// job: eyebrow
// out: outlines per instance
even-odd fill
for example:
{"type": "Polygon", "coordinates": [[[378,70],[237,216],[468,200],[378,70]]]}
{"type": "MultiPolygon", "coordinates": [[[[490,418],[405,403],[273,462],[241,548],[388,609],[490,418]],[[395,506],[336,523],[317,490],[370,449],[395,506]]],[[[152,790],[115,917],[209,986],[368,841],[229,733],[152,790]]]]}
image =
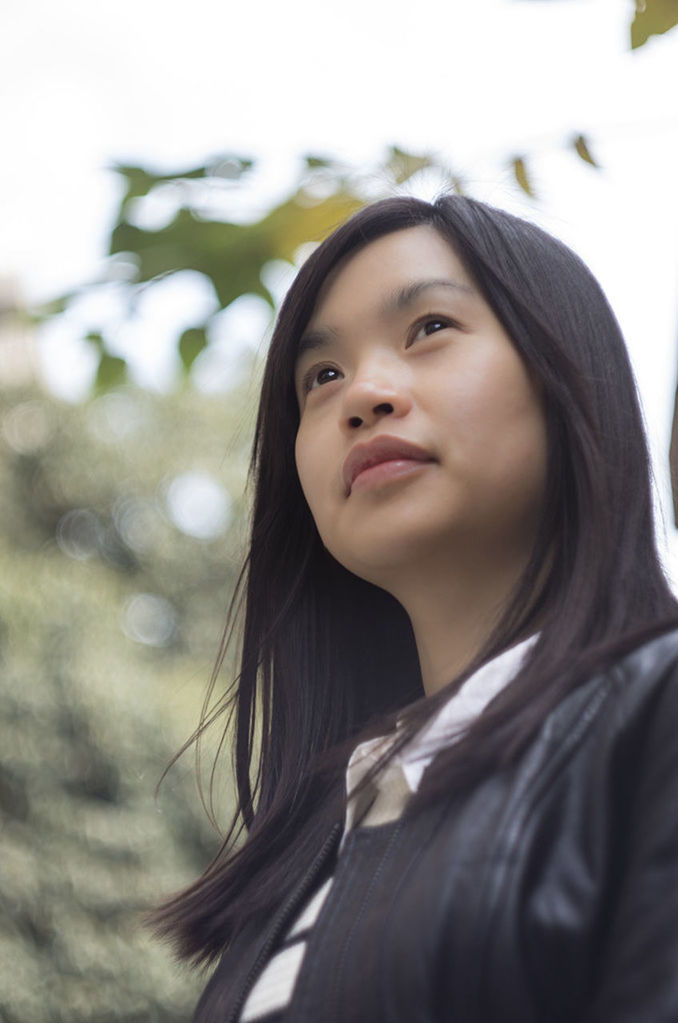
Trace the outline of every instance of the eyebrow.
{"type": "MultiPolygon", "coordinates": [[[[411,306],[423,292],[435,288],[445,288],[466,294],[473,295],[475,291],[468,285],[445,278],[437,279],[423,279],[406,284],[398,288],[387,296],[380,309],[380,313],[383,318],[387,318],[395,313],[401,312],[411,306]]],[[[305,332],[300,339],[296,356],[298,361],[305,352],[320,349],[337,340],[340,333],[334,328],[330,327],[321,327],[305,332]]]]}

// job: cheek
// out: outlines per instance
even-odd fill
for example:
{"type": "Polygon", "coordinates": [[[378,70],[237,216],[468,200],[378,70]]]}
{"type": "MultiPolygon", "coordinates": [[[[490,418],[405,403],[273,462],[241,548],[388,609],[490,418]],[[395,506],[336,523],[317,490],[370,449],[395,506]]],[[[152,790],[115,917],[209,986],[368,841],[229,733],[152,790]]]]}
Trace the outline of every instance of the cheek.
{"type": "Polygon", "coordinates": [[[545,487],[547,452],[546,425],[541,402],[531,387],[513,392],[503,409],[503,414],[496,423],[497,436],[502,438],[495,451],[495,464],[497,472],[502,480],[507,497],[526,513],[536,512],[541,506],[545,487]]]}
{"type": "Polygon", "coordinates": [[[450,436],[459,438],[459,445],[452,444],[451,457],[465,463],[465,470],[490,489],[496,487],[498,492],[511,493],[522,488],[533,492],[541,487],[545,473],[546,451],[546,428],[542,402],[521,364],[508,365],[503,373],[487,374],[471,383],[467,378],[465,387],[452,396],[448,406],[456,424],[450,431],[450,436]]]}

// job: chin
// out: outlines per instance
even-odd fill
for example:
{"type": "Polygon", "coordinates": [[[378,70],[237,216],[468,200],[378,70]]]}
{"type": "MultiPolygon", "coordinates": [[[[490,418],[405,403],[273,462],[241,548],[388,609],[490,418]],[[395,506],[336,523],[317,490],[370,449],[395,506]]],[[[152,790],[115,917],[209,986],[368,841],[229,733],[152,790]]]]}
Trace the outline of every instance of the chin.
{"type": "Polygon", "coordinates": [[[441,549],[439,541],[423,542],[421,534],[411,537],[390,538],[382,531],[381,535],[368,542],[352,545],[351,550],[328,548],[337,561],[349,571],[366,581],[392,592],[392,584],[405,573],[410,574],[415,567],[422,568],[432,559],[434,563],[439,562],[441,549]]]}

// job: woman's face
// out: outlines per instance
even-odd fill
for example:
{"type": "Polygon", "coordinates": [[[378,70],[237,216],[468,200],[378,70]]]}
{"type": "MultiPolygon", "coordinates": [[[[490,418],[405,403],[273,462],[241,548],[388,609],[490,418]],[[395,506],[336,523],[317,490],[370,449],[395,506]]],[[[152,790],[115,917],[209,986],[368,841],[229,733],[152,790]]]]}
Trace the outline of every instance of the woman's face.
{"type": "Polygon", "coordinates": [[[447,242],[432,227],[420,226],[391,233],[367,245],[335,270],[325,284],[301,343],[294,377],[301,418],[294,452],[301,485],[324,545],[348,570],[395,593],[401,573],[426,571],[436,565],[466,565],[529,554],[539,518],[544,487],[546,451],[545,424],[540,399],[522,361],[503,328],[447,242]]]}

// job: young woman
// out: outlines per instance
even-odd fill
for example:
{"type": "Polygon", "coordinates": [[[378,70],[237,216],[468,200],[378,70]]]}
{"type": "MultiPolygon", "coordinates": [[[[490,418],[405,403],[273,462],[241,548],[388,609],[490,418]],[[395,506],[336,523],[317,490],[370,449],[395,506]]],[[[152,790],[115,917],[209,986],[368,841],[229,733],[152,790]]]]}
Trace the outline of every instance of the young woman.
{"type": "Polygon", "coordinates": [[[194,885],[160,910],[156,920],[186,958],[217,965],[195,1014],[197,1023],[236,1021],[396,1021],[664,1023],[678,1019],[678,709],[678,613],[655,551],[648,458],[634,382],[618,326],[596,281],[572,251],[533,225],[478,202],[453,196],[430,203],[400,198],[369,205],[331,235],[304,264],[281,309],[266,366],[253,454],[255,494],[250,548],[245,571],[241,669],[224,702],[233,720],[239,807],[222,852],[194,885]],[[240,823],[247,837],[234,845],[240,823]]]}

